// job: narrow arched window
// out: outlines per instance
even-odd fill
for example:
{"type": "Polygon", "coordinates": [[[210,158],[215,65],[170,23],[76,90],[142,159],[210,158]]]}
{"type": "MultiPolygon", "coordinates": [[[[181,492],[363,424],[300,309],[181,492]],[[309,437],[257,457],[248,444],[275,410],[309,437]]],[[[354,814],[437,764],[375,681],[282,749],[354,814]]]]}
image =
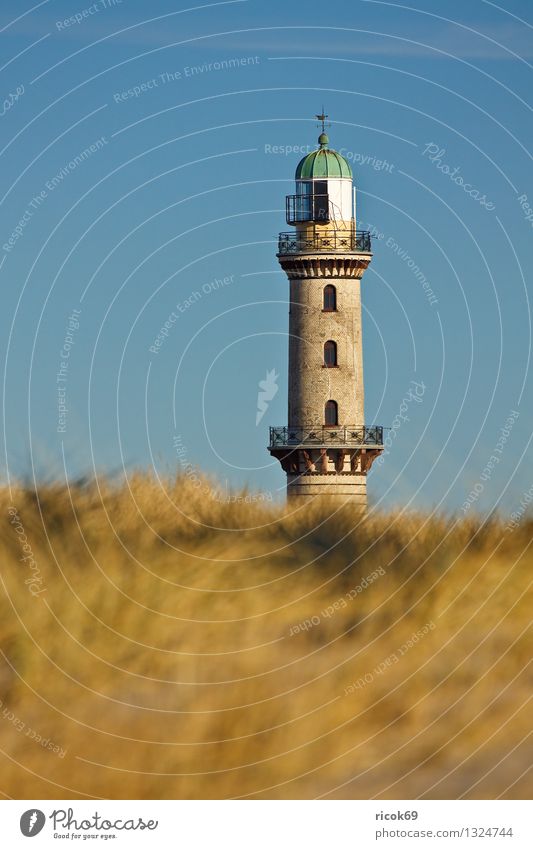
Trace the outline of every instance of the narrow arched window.
{"type": "Polygon", "coordinates": [[[323,311],[336,311],[337,307],[336,302],[336,290],[335,286],[329,284],[324,287],[323,294],[323,311]]]}
{"type": "Polygon", "coordinates": [[[327,340],[324,345],[324,366],[329,368],[337,366],[337,346],[335,342],[331,340],[327,340]]]}
{"type": "Polygon", "coordinates": [[[327,400],[325,407],[325,426],[334,426],[338,425],[338,406],[336,402],[332,400],[327,400]]]}

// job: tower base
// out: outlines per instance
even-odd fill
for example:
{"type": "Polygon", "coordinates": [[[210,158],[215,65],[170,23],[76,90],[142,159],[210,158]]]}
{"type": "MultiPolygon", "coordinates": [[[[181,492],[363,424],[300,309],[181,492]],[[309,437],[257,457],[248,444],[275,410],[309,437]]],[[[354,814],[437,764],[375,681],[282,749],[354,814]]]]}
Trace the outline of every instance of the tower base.
{"type": "Polygon", "coordinates": [[[323,475],[317,474],[307,475],[287,474],[287,496],[289,500],[296,498],[304,498],[310,501],[322,496],[326,496],[331,500],[341,503],[349,502],[365,511],[367,503],[366,475],[337,474],[328,473],[323,475]]]}

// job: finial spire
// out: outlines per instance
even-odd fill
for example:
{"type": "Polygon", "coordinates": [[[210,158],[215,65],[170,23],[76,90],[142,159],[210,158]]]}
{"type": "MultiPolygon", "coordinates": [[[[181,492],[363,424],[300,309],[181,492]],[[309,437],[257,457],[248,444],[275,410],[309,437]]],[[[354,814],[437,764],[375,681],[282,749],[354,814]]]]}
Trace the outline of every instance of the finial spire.
{"type": "MultiPolygon", "coordinates": [[[[322,129],[322,133],[325,133],[326,123],[326,119],[330,116],[324,113],[324,106],[322,106],[322,112],[321,114],[317,114],[316,117],[321,123],[322,129]]],[[[329,124],[326,126],[330,126],[329,124]]]]}
{"type": "Polygon", "coordinates": [[[322,105],[322,113],[315,116],[321,123],[322,131],[318,139],[319,144],[321,149],[327,148],[329,143],[329,139],[325,131],[326,126],[330,124],[326,124],[326,120],[329,116],[324,112],[324,108],[322,105]]]}

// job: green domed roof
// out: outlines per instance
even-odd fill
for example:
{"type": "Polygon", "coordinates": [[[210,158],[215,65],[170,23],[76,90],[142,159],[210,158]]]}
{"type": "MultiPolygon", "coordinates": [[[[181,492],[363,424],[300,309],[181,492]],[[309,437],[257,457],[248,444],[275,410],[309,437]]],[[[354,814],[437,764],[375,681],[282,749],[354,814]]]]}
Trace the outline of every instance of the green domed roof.
{"type": "Polygon", "coordinates": [[[325,178],[352,178],[352,171],[348,162],[342,155],[328,147],[329,137],[323,132],[319,137],[320,148],[308,154],[298,164],[295,175],[296,180],[304,179],[325,178]]]}

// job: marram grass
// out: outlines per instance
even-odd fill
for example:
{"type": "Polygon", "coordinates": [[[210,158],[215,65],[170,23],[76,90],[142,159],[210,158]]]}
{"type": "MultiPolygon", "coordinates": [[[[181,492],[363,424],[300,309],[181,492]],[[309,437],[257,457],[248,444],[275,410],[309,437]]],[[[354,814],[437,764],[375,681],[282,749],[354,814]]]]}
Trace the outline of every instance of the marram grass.
{"type": "Polygon", "coordinates": [[[120,487],[100,479],[85,485],[4,488],[0,493],[1,539],[0,791],[10,798],[530,798],[531,637],[530,626],[533,521],[525,516],[514,530],[502,520],[372,512],[365,518],[327,503],[284,508],[241,494],[227,504],[207,480],[164,480],[137,473],[120,487]]]}

